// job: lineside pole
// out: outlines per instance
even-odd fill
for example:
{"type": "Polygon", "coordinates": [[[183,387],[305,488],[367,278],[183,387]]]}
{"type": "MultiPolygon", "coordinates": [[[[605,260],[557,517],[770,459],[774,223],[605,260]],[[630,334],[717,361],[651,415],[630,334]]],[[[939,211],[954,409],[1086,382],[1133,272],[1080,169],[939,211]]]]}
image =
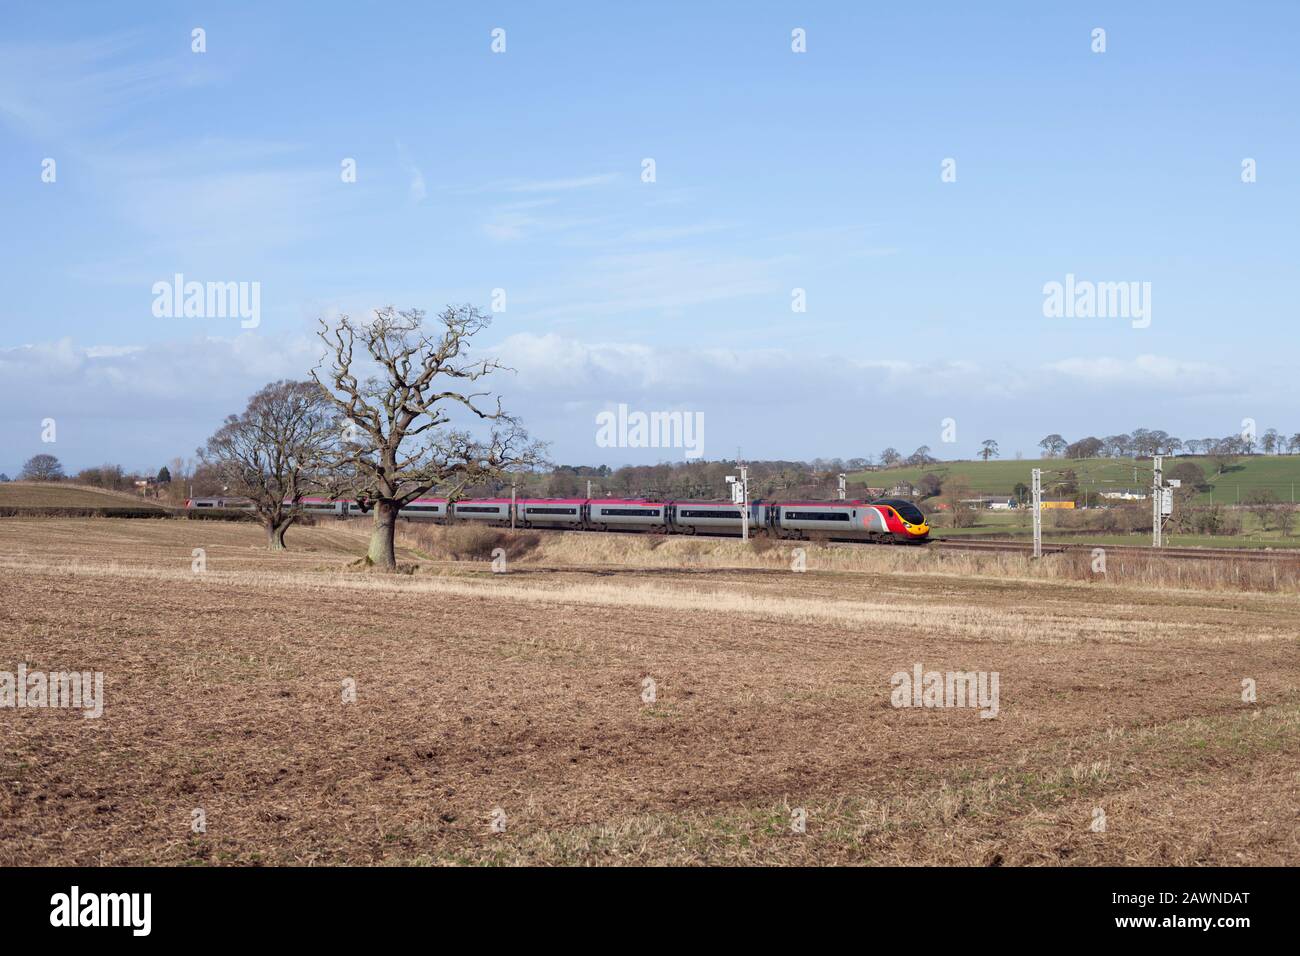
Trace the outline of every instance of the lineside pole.
{"type": "Polygon", "coordinates": [[[742,540],[748,541],[749,535],[749,497],[747,483],[747,466],[744,464],[740,464],[740,480],[742,500],[742,540]]]}
{"type": "Polygon", "coordinates": [[[516,512],[516,483],[512,478],[511,493],[511,507],[510,511],[511,517],[511,522],[510,524],[511,530],[515,530],[516,512]]]}
{"type": "Polygon", "coordinates": [[[1032,471],[1033,545],[1033,556],[1036,560],[1042,557],[1042,470],[1035,467],[1032,471]]]}
{"type": "Polygon", "coordinates": [[[1157,549],[1162,547],[1162,533],[1163,517],[1162,513],[1163,497],[1162,462],[1162,456],[1153,456],[1153,480],[1152,489],[1153,511],[1153,541],[1152,546],[1157,549]]]}

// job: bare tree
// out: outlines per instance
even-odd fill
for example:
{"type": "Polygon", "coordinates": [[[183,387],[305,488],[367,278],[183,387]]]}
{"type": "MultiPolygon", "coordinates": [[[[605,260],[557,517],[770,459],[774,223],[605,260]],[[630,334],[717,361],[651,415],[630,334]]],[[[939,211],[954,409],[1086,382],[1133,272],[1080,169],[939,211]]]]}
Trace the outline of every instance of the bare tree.
{"type": "Polygon", "coordinates": [[[243,414],[231,416],[197,453],[203,463],[212,467],[231,493],[250,498],[267,532],[269,549],[284,550],[286,530],[301,516],[300,500],[307,492],[321,487],[321,476],[326,454],[336,436],[333,411],[313,381],[279,381],[266,386],[251,397],[243,414]]]}
{"type": "Polygon", "coordinates": [[[43,453],[34,456],[25,463],[19,476],[20,481],[54,482],[65,478],[62,466],[55,456],[43,453]]]}
{"type": "Polygon", "coordinates": [[[980,453],[980,457],[987,462],[990,458],[999,456],[999,450],[997,440],[983,440],[980,453]]]}
{"type": "Polygon", "coordinates": [[[395,570],[394,531],[399,509],[434,488],[452,499],[467,486],[540,461],[541,446],[531,442],[517,419],[505,413],[490,392],[452,390],[506,368],[493,359],[470,359],[470,340],[490,323],[489,317],[470,305],[448,306],[439,315],[436,336],[425,330],[423,310],[377,309],[371,322],[355,323],[345,315],[332,326],[321,319],[319,335],[330,349],[324,382],[314,368],[311,376],[342,418],[345,435],[333,470],[334,492],[352,497],[364,508],[374,507],[375,519],[367,561],[385,570],[395,570]],[[359,340],[379,374],[360,379],[353,348],[359,340]],[[456,426],[453,415],[492,423],[488,436],[476,438],[469,430],[456,426]]]}
{"type": "Polygon", "coordinates": [[[943,485],[942,498],[950,515],[953,528],[971,527],[975,522],[976,516],[974,509],[967,502],[973,493],[965,478],[951,478],[943,485]]]}

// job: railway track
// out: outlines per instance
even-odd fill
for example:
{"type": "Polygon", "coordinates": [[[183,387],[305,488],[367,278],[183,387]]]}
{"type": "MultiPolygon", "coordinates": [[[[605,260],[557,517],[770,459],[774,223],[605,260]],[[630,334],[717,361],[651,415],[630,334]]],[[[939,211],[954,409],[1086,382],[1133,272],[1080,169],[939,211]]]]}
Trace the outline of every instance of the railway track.
{"type": "MultiPolygon", "coordinates": [[[[1094,543],[1053,543],[1043,543],[1042,550],[1045,555],[1072,552],[1090,552],[1095,548],[1103,548],[1108,555],[1159,557],[1172,559],[1209,560],[1227,559],[1258,562],[1275,562],[1300,561],[1300,551],[1235,548],[1217,548],[1167,547],[1159,549],[1126,545],[1102,545],[1094,543]]],[[[951,551],[988,551],[1032,554],[1032,544],[1011,541],[935,539],[926,546],[951,551]]]]}

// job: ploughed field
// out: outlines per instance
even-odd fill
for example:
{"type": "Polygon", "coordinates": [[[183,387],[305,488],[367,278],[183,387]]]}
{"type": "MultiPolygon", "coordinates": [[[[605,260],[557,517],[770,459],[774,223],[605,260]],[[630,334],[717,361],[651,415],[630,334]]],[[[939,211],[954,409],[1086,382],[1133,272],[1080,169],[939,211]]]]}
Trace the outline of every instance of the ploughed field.
{"type": "Polygon", "coordinates": [[[1295,864],[1300,862],[1300,599],[1294,594],[1092,586],[1076,581],[972,573],[960,560],[880,547],[865,569],[834,570],[830,552],[806,544],[808,573],[791,573],[785,545],[756,558],[739,541],[722,543],[702,559],[699,542],[628,543],[625,563],[608,539],[590,554],[557,534],[493,574],[488,560],[431,560],[428,551],[404,551],[409,573],[381,577],[349,566],[366,548],[362,530],[333,523],[290,531],[290,553],[267,553],[259,527],[247,523],[0,518],[0,671],[103,671],[103,716],[51,708],[0,708],[0,864],[724,863],[1017,864],[1295,864]],[[893,707],[891,675],[922,670],[997,673],[997,716],[986,720],[978,707],[893,707]],[[645,566],[644,549],[680,549],[685,567],[645,566]],[[1256,702],[1242,701],[1244,680],[1254,681],[1256,702]]]}

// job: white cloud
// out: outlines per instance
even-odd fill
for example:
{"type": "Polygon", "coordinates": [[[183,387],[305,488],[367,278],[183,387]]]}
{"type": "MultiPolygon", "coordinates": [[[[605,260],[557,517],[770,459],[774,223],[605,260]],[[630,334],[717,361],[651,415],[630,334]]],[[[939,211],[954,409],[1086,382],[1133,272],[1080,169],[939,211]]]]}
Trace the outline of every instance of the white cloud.
{"type": "MultiPolygon", "coordinates": [[[[677,409],[707,412],[711,458],[734,453],[737,443],[756,457],[852,456],[893,444],[937,444],[939,420],[951,414],[970,435],[997,437],[1009,451],[1023,435],[1051,430],[1104,433],[1136,427],[1136,417],[1167,430],[1214,431],[1204,422],[1213,409],[1248,400],[1240,391],[1218,395],[1199,413],[1189,393],[1225,378],[1205,363],[1151,355],[1133,358],[1067,359],[1028,369],[972,362],[917,359],[873,346],[873,339],[810,341],[807,348],[703,347],[681,333],[640,341],[595,341],[556,334],[517,333],[474,350],[516,369],[485,382],[539,439],[553,442],[557,460],[619,463],[636,457],[612,457],[594,445],[594,414],[623,401],[642,410],[677,409]],[[1132,397],[1156,389],[1185,396],[1178,405],[1139,414],[1132,397]]],[[[227,338],[199,338],[151,345],[75,344],[68,338],[0,350],[0,447],[10,450],[0,470],[11,470],[40,449],[37,425],[47,415],[59,421],[59,455],[69,468],[107,461],[152,468],[178,454],[187,455],[262,385],[280,378],[304,379],[322,353],[321,343],[307,332],[278,339],[250,332],[227,338]]]]}
{"type": "Polygon", "coordinates": [[[1079,382],[1104,386],[1203,392],[1209,388],[1220,388],[1233,384],[1232,376],[1221,369],[1205,362],[1184,360],[1166,356],[1143,354],[1131,358],[1101,357],[1072,357],[1048,363],[1043,367],[1049,372],[1066,376],[1079,382]]]}

